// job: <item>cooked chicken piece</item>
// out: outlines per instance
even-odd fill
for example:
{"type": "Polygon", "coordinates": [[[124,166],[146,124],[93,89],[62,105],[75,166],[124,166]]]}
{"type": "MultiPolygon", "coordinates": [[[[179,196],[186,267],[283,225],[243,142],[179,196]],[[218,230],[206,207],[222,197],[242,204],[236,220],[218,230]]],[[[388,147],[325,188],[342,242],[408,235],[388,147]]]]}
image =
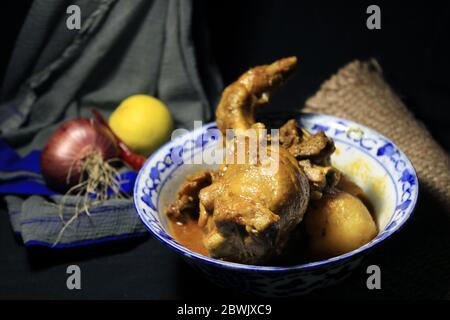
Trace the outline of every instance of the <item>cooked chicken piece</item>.
{"type": "Polygon", "coordinates": [[[226,129],[249,129],[255,122],[254,111],[257,106],[268,103],[273,91],[284,84],[297,68],[297,57],[289,57],[276,61],[269,65],[258,66],[251,69],[246,72],[236,81],[227,87],[224,91],[216,111],[216,122],[219,129],[224,133],[226,129]]]}
{"type": "MultiPolygon", "coordinates": [[[[276,148],[269,144],[268,149],[269,161],[263,164],[259,161],[255,163],[229,164],[222,166],[211,185],[200,192],[200,211],[199,224],[205,231],[204,244],[212,257],[243,263],[260,264],[282,251],[293,229],[301,222],[309,201],[309,183],[305,174],[300,168],[296,159],[285,148],[276,148]],[[275,173],[269,168],[276,160],[278,169],[275,173]]],[[[264,129],[264,124],[255,124],[254,108],[268,101],[273,90],[278,87],[290,76],[296,65],[296,57],[278,60],[273,64],[254,68],[246,72],[235,82],[225,89],[216,113],[216,121],[219,129],[224,133],[226,129],[243,130],[251,128],[264,129]]]]}
{"type": "Polygon", "coordinates": [[[299,165],[305,173],[308,179],[310,184],[311,194],[311,198],[315,200],[322,198],[323,193],[332,190],[338,183],[340,179],[341,174],[338,170],[331,166],[322,166],[314,164],[308,159],[299,161],[299,165]]]}
{"type": "Polygon", "coordinates": [[[294,151],[289,149],[299,144],[303,141],[302,132],[295,119],[289,119],[284,125],[280,127],[279,132],[279,139],[281,146],[289,150],[289,152],[295,156],[297,156],[294,151]]]}
{"type": "Polygon", "coordinates": [[[299,127],[296,120],[292,119],[284,124],[280,129],[280,143],[285,148],[294,156],[299,160],[299,165],[305,173],[310,183],[311,195],[311,199],[320,199],[323,193],[332,189],[338,184],[340,177],[340,172],[330,165],[330,155],[335,151],[334,142],[321,131],[313,135],[299,127]]]}
{"type": "Polygon", "coordinates": [[[321,164],[327,166],[329,163],[330,156],[334,151],[335,149],[333,140],[326,136],[324,132],[320,131],[315,134],[311,134],[305,130],[299,128],[296,120],[292,119],[284,124],[280,129],[280,142],[282,146],[288,149],[291,154],[295,156],[299,160],[306,159],[310,159],[317,165],[321,164]]]}
{"type": "Polygon", "coordinates": [[[247,165],[230,164],[222,166],[212,184],[200,191],[200,211],[199,224],[205,231],[204,244],[212,257],[243,263],[254,264],[259,264],[280,253],[283,249],[293,229],[301,222],[309,201],[309,184],[306,177],[299,167],[295,158],[285,148],[278,148],[278,160],[274,155],[275,150],[271,148],[270,161],[279,161],[279,168],[274,175],[271,170],[267,170],[269,164],[247,165]]]}
{"type": "Polygon", "coordinates": [[[167,207],[165,211],[168,217],[179,222],[185,222],[189,218],[198,218],[199,210],[199,198],[198,196],[201,189],[211,184],[212,180],[212,173],[208,171],[201,171],[186,178],[186,181],[182,184],[177,193],[177,197],[176,201],[167,207]]]}

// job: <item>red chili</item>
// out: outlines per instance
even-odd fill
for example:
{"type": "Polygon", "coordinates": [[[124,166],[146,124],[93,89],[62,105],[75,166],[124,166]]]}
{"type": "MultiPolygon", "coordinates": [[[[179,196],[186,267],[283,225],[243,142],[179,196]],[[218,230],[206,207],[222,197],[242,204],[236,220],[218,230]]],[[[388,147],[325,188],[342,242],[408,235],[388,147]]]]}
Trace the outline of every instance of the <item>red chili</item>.
{"type": "Polygon", "coordinates": [[[100,113],[93,109],[91,111],[94,116],[98,122],[107,128],[114,136],[117,141],[119,149],[119,157],[135,170],[138,171],[142,167],[146,160],[145,157],[135,153],[113,132],[106,121],[100,113]]]}
{"type": "Polygon", "coordinates": [[[137,171],[141,169],[146,160],[146,158],[142,156],[131,151],[126,144],[122,141],[118,140],[118,144],[120,152],[119,157],[125,161],[128,164],[135,170],[137,171]]]}

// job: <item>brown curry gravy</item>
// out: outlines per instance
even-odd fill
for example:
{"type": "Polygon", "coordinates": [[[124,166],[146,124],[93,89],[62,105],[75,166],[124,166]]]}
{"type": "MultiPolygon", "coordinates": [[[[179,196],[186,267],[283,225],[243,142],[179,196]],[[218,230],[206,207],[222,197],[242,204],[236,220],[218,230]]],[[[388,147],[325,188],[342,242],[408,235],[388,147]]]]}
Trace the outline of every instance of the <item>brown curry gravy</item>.
{"type": "Polygon", "coordinates": [[[189,219],[185,222],[180,222],[169,219],[169,227],[172,235],[175,239],[179,243],[192,251],[199,253],[205,256],[210,256],[207,250],[203,244],[203,234],[202,230],[198,225],[197,220],[189,219]]]}

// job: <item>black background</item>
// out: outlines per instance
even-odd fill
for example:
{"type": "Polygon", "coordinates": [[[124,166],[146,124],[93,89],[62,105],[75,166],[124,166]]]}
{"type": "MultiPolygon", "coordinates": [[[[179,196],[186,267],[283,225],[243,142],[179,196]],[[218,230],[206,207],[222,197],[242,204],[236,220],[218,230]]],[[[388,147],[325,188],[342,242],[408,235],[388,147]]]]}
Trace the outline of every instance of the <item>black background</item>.
{"type": "MultiPolygon", "coordinates": [[[[448,150],[450,146],[450,128],[448,124],[450,103],[450,51],[448,45],[450,32],[450,5],[445,2],[420,2],[392,1],[388,2],[300,1],[195,1],[195,19],[206,19],[209,27],[212,54],[218,65],[225,83],[229,83],[250,66],[265,63],[287,55],[297,55],[301,61],[298,74],[275,99],[273,103],[287,108],[300,107],[308,96],[312,95],[323,81],[345,64],[355,59],[377,58],[387,79],[414,114],[425,123],[439,142],[448,150]],[[369,4],[379,4],[382,15],[382,30],[368,30],[366,26],[366,9],[369,4]]],[[[12,233],[6,212],[0,208],[0,298],[188,298],[197,300],[230,298],[230,292],[216,288],[191,269],[173,252],[151,237],[125,242],[119,242],[68,250],[53,250],[38,248],[26,249],[12,233]],[[66,267],[71,264],[80,265],[82,272],[82,291],[69,291],[66,287],[66,267]]],[[[313,293],[308,298],[450,298],[450,279],[449,268],[450,246],[449,223],[447,214],[434,203],[421,201],[411,222],[397,235],[370,255],[362,267],[346,282],[338,286],[313,293]],[[382,271],[382,290],[370,291],[366,289],[365,265],[378,264],[382,271]]],[[[32,1],[2,1],[0,27],[2,45],[0,61],[0,80],[5,70],[15,39],[32,1]]]]}

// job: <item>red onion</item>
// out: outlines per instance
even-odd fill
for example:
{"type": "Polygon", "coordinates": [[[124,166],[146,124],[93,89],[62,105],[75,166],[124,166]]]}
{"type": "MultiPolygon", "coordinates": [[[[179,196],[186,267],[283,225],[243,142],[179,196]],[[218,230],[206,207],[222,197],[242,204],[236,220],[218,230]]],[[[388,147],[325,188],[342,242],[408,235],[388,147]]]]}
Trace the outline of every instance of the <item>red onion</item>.
{"type": "Polygon", "coordinates": [[[102,163],[114,158],[118,158],[119,150],[116,140],[109,130],[102,125],[95,121],[83,118],[65,121],[50,138],[41,155],[41,170],[44,177],[50,185],[58,189],[67,189],[79,183],[88,177],[85,176],[92,173],[83,166],[84,162],[89,158],[97,167],[92,170],[102,170],[102,163]],[[92,161],[92,156],[97,158],[92,161]]]}

